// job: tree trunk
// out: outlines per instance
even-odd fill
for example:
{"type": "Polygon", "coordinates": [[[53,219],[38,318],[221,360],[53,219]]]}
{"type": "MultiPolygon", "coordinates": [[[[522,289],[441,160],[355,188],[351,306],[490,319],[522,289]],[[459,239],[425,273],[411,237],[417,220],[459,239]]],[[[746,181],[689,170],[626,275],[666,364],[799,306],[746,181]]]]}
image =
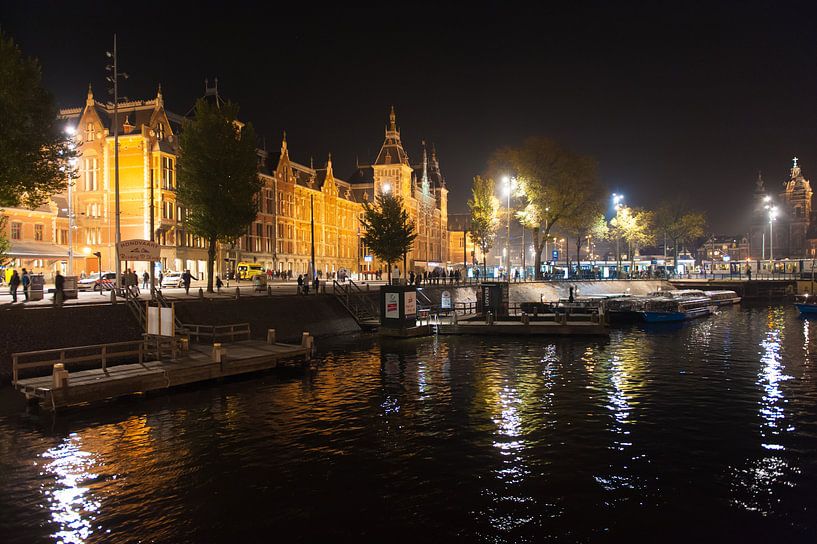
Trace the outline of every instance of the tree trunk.
{"type": "Polygon", "coordinates": [[[217,238],[213,236],[209,239],[208,254],[207,271],[208,275],[207,282],[207,293],[213,293],[214,263],[215,259],[217,238]]]}
{"type": "Polygon", "coordinates": [[[577,276],[580,270],[580,266],[581,258],[580,260],[581,242],[582,238],[580,234],[577,238],[576,243],[576,247],[577,251],[576,255],[577,259],[576,258],[577,268],[577,276]]]}
{"type": "Polygon", "coordinates": [[[387,275],[388,283],[390,286],[392,282],[391,273],[392,268],[391,267],[392,261],[387,261],[387,275]]]}
{"type": "Polygon", "coordinates": [[[542,280],[543,278],[541,270],[543,243],[539,236],[540,232],[540,227],[535,227],[531,229],[535,254],[534,271],[534,278],[537,280],[542,280]]]}

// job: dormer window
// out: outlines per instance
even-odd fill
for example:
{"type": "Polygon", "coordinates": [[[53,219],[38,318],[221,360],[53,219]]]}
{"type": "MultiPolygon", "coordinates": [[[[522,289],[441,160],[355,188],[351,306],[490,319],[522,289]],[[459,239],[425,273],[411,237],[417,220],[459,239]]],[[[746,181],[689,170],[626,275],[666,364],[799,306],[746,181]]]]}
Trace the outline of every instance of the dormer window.
{"type": "Polygon", "coordinates": [[[95,137],[95,127],[93,122],[88,122],[86,126],[86,131],[85,138],[86,142],[94,141],[95,137]]]}
{"type": "Polygon", "coordinates": [[[165,129],[164,124],[160,122],[157,127],[157,135],[158,139],[163,140],[165,136],[165,129]]]}

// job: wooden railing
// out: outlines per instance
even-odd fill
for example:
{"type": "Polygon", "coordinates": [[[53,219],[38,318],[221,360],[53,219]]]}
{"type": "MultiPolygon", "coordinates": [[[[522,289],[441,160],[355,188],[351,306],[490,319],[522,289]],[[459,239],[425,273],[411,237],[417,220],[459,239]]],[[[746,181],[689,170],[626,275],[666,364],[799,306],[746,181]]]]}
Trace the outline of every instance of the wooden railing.
{"type": "Polygon", "coordinates": [[[57,363],[69,364],[82,362],[87,363],[95,362],[100,364],[103,371],[107,370],[108,363],[125,359],[138,358],[139,363],[143,363],[145,352],[144,344],[142,340],[122,342],[67,348],[12,353],[13,368],[13,383],[17,383],[19,371],[36,368],[51,367],[57,363]]]}
{"type": "Polygon", "coordinates": [[[249,340],[251,335],[250,327],[249,323],[237,323],[239,324],[219,325],[191,324],[182,324],[181,326],[185,329],[185,333],[193,340],[209,339],[215,342],[228,338],[232,342],[236,340],[236,337],[243,337],[242,339],[249,340]]]}

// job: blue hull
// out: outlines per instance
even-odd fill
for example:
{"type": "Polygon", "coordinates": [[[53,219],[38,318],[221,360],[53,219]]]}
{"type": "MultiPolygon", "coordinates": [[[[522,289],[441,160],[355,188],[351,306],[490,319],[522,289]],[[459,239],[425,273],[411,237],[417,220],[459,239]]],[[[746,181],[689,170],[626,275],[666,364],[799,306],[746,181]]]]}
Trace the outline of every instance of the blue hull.
{"type": "Polygon", "coordinates": [[[681,312],[642,312],[643,317],[646,322],[650,323],[673,322],[683,321],[687,319],[686,314],[681,312]]]}
{"type": "Polygon", "coordinates": [[[817,304],[797,303],[795,305],[800,313],[800,314],[811,315],[817,315],[817,304]]]}

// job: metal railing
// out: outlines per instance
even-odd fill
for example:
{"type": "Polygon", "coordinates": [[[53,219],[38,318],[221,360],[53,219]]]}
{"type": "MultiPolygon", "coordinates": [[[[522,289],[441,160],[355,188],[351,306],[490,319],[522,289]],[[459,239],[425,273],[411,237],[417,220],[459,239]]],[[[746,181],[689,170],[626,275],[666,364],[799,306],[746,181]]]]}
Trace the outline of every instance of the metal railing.
{"type": "Polygon", "coordinates": [[[66,365],[76,363],[99,363],[102,370],[107,371],[108,363],[126,359],[130,360],[137,356],[139,364],[144,363],[145,349],[145,343],[140,340],[86,346],[12,353],[12,383],[16,384],[19,377],[19,371],[23,370],[46,367],[52,368],[55,363],[62,363],[66,365]]]}

